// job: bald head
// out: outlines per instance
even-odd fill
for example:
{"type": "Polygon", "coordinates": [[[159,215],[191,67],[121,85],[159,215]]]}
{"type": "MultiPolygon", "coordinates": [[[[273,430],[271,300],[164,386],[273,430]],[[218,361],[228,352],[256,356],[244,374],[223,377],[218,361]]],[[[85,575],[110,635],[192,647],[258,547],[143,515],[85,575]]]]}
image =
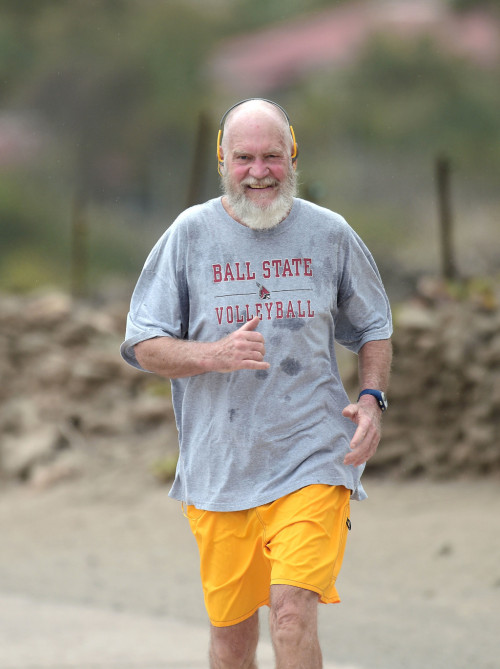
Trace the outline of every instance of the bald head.
{"type": "Polygon", "coordinates": [[[273,128],[279,132],[284,143],[290,147],[290,154],[292,153],[294,144],[291,133],[289,121],[284,111],[271,102],[264,100],[257,99],[246,101],[237,105],[228,112],[223,124],[222,148],[225,153],[234,135],[238,135],[243,131],[249,131],[257,135],[265,129],[273,128]]]}

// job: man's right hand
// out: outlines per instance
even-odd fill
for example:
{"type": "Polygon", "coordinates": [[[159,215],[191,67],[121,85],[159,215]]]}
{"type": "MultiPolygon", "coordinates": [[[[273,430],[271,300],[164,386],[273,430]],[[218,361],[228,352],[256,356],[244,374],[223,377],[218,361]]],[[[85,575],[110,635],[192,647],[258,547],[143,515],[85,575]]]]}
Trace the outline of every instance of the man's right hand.
{"type": "Polygon", "coordinates": [[[214,367],[213,371],[222,372],[230,372],[244,369],[255,370],[269,370],[270,364],[264,361],[265,351],[265,344],[263,335],[256,330],[260,321],[260,317],[256,316],[237,330],[224,338],[213,344],[214,350],[213,355],[214,367]]]}
{"type": "Polygon", "coordinates": [[[267,370],[271,366],[264,361],[265,347],[263,335],[256,330],[260,320],[257,316],[224,338],[214,342],[202,342],[181,340],[166,336],[149,339],[135,345],[135,353],[137,360],[143,369],[156,373],[167,378],[182,378],[210,372],[229,372],[246,369],[251,370],[267,370]]]}

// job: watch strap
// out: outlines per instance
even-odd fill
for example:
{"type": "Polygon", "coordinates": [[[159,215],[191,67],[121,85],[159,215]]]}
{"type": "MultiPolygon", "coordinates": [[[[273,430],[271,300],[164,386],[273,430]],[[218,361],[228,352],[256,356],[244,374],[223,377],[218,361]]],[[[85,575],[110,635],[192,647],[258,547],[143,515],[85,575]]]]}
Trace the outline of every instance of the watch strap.
{"type": "Polygon", "coordinates": [[[365,389],[360,392],[358,397],[358,401],[364,395],[372,395],[377,401],[379,407],[383,412],[387,410],[388,406],[387,400],[384,393],[382,391],[374,389],[365,389]]]}

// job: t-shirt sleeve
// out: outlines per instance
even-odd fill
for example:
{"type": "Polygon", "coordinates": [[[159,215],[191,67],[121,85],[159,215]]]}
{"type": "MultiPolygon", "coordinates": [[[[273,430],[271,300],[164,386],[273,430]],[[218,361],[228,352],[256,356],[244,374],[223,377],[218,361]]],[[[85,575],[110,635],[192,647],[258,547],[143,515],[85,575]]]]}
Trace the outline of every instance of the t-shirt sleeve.
{"type": "Polygon", "coordinates": [[[125,361],[138,369],[142,369],[135,356],[134,345],[151,338],[169,336],[167,337],[183,338],[187,337],[189,313],[189,298],[182,272],[178,272],[178,247],[181,242],[174,230],[169,229],[152,250],[147,260],[134,290],[127,319],[125,339],[120,348],[121,354],[125,361]]]}
{"type": "Polygon", "coordinates": [[[364,344],[369,341],[387,339],[392,336],[392,319],[389,301],[375,262],[369,250],[356,233],[351,229],[350,233],[340,246],[339,251],[340,256],[339,265],[342,269],[338,288],[337,303],[337,309],[335,317],[335,338],[337,342],[357,354],[364,344]]]}

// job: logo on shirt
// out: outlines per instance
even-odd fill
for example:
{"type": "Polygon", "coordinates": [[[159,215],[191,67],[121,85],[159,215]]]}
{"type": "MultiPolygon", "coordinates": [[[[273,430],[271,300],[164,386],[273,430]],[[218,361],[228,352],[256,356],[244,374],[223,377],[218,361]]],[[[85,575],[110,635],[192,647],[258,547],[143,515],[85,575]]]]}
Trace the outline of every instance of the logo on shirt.
{"type": "Polygon", "coordinates": [[[256,282],[259,289],[259,298],[262,299],[270,299],[271,295],[270,291],[262,285],[260,283],[256,282]]]}
{"type": "Polygon", "coordinates": [[[262,320],[272,320],[313,318],[315,314],[311,301],[304,296],[299,299],[272,299],[272,296],[285,293],[301,293],[313,291],[309,278],[313,276],[311,258],[280,259],[264,260],[259,268],[255,267],[249,262],[220,263],[211,265],[213,282],[227,288],[214,297],[218,299],[248,297],[244,300],[237,300],[238,304],[223,306],[214,306],[218,324],[243,323],[257,316],[262,320]],[[299,286],[295,280],[295,287],[285,287],[290,279],[295,279],[301,276],[306,282],[299,286]],[[276,285],[271,290],[257,279],[258,273],[261,280],[271,280],[276,285]],[[252,289],[247,281],[252,281],[256,287],[252,289]],[[248,286],[248,291],[240,289],[248,286]]]}

